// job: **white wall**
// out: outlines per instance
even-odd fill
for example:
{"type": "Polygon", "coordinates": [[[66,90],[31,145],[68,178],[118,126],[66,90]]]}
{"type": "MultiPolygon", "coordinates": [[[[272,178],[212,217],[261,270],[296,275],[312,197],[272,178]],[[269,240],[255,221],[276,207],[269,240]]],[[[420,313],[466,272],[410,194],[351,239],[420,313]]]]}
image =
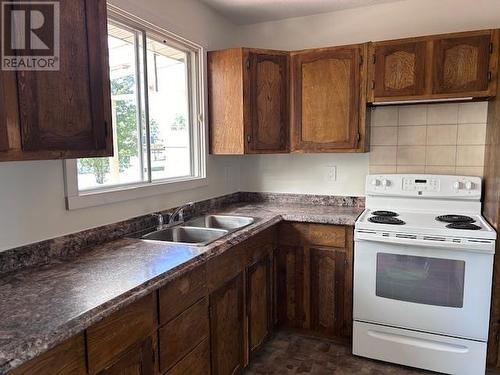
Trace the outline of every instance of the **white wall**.
{"type": "MultiPolygon", "coordinates": [[[[441,33],[500,27],[500,0],[407,0],[310,16],[256,24],[239,27],[241,46],[291,50],[339,45],[441,33]]],[[[364,177],[368,172],[368,157],[364,155],[297,155],[245,157],[242,163],[242,190],[271,191],[282,191],[304,193],[350,195],[362,195],[364,191],[364,177]],[[325,183],[325,169],[326,165],[337,165],[338,180],[334,183],[325,183]]]]}
{"type": "MultiPolygon", "coordinates": [[[[157,196],[98,207],[69,211],[65,210],[62,161],[17,162],[0,163],[0,251],[14,247],[110,223],[162,209],[168,208],[189,200],[199,200],[239,190],[239,159],[228,157],[209,157],[208,168],[209,186],[180,193],[157,196]],[[233,176],[227,181],[225,168],[230,168],[233,176]]],[[[194,0],[113,0],[112,4],[119,6],[132,13],[200,44],[209,49],[225,48],[236,45],[234,26],[205,6],[194,0]]]]}

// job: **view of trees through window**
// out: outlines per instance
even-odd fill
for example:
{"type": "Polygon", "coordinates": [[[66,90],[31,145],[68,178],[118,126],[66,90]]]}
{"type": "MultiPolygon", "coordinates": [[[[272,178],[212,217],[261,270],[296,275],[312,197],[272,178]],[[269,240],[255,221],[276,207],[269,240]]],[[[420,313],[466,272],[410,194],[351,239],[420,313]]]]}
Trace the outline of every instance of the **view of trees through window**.
{"type": "Polygon", "coordinates": [[[189,64],[189,54],[168,44],[166,41],[145,37],[144,32],[110,22],[108,35],[113,124],[114,156],[107,158],[93,158],[79,159],[77,163],[78,175],[78,185],[80,190],[91,190],[97,188],[190,176],[192,172],[192,159],[190,123],[189,64]],[[146,54],[146,66],[142,63],[146,54]]]}

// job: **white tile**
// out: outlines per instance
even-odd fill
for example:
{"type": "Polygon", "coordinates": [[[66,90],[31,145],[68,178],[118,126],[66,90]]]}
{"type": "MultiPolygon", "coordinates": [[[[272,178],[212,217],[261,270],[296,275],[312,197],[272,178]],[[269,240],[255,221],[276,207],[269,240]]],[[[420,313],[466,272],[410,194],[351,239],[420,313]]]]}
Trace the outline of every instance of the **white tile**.
{"type": "Polygon", "coordinates": [[[370,165],[396,165],[396,156],[397,146],[372,146],[370,152],[370,165]]]}
{"type": "Polygon", "coordinates": [[[456,166],[426,166],[425,171],[425,173],[431,174],[450,175],[454,175],[456,170],[456,166]]]}
{"type": "Polygon", "coordinates": [[[458,126],[458,139],[457,143],[460,145],[484,145],[486,140],[486,130],[487,124],[462,124],[458,126]]]}
{"type": "Polygon", "coordinates": [[[427,130],[425,126],[402,126],[398,128],[398,135],[397,144],[401,146],[406,145],[426,145],[426,130],[427,130]]]}
{"type": "Polygon", "coordinates": [[[458,124],[458,111],[459,105],[456,103],[452,103],[450,104],[433,104],[428,106],[427,119],[427,124],[438,124],[442,125],[447,124],[458,124]]]}
{"type": "Polygon", "coordinates": [[[399,126],[420,125],[425,125],[427,122],[427,105],[411,105],[407,106],[399,106],[399,126]]]}
{"type": "Polygon", "coordinates": [[[458,121],[459,124],[464,124],[487,123],[487,112],[488,102],[472,102],[470,103],[463,103],[459,104],[459,108],[458,121]]]}
{"type": "Polygon", "coordinates": [[[457,141],[457,125],[431,125],[427,127],[427,145],[456,145],[457,141]]]}
{"type": "Polygon", "coordinates": [[[393,146],[397,145],[397,133],[398,127],[371,127],[371,145],[377,146],[378,145],[393,145],[393,146]]]}
{"type": "Polygon", "coordinates": [[[457,166],[466,167],[482,167],[484,164],[484,155],[485,147],[484,145],[470,146],[466,146],[459,145],[457,148],[457,166]]]}
{"type": "Polygon", "coordinates": [[[456,145],[450,146],[443,145],[441,146],[427,146],[426,151],[426,160],[425,164],[428,166],[455,166],[456,160],[456,145]]]}
{"type": "Polygon", "coordinates": [[[484,171],[483,167],[463,167],[457,166],[456,169],[456,175],[468,176],[483,177],[484,171]]]}
{"type": "Polygon", "coordinates": [[[385,106],[383,107],[373,107],[371,110],[371,126],[397,126],[398,122],[398,106],[385,106]]]}
{"type": "Polygon", "coordinates": [[[421,173],[419,174],[425,173],[425,166],[423,165],[398,165],[397,168],[397,173],[421,173]]]}
{"type": "Polygon", "coordinates": [[[425,146],[398,146],[397,153],[397,165],[425,165],[425,146]]]}
{"type": "Polygon", "coordinates": [[[371,165],[369,169],[371,174],[390,174],[397,173],[397,170],[396,165],[389,165],[385,166],[379,165],[371,165]]]}

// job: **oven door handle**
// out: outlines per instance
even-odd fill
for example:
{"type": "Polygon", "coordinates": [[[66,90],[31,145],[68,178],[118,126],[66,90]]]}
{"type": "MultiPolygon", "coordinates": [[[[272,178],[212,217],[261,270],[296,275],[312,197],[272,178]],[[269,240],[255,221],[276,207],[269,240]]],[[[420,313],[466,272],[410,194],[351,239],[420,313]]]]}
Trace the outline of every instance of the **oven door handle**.
{"type": "MultiPolygon", "coordinates": [[[[450,240],[437,240],[418,238],[412,238],[396,237],[396,234],[392,234],[388,236],[385,236],[378,234],[361,231],[355,231],[355,241],[367,241],[396,244],[401,244],[420,247],[438,248],[445,249],[461,250],[465,252],[483,253],[492,254],[495,252],[494,241],[479,239],[471,239],[461,240],[461,242],[453,242],[450,240]]],[[[427,236],[430,238],[433,236],[427,236]]]]}
{"type": "Polygon", "coordinates": [[[466,353],[470,350],[465,346],[440,342],[438,341],[407,336],[371,330],[369,330],[368,335],[374,338],[379,340],[392,342],[398,344],[407,346],[411,346],[437,351],[442,351],[452,353],[457,353],[461,354],[466,353]]]}

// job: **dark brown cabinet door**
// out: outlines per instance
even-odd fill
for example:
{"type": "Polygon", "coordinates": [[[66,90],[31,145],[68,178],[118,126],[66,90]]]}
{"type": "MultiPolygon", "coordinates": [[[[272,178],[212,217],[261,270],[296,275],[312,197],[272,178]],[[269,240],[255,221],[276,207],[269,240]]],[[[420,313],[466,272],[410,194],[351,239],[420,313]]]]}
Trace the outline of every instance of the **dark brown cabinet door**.
{"type": "Polygon", "coordinates": [[[243,364],[243,274],[241,273],[211,294],[210,299],[210,325],[212,360],[212,375],[229,375],[241,373],[243,364]]]}
{"type": "Polygon", "coordinates": [[[434,41],[433,52],[433,93],[438,94],[487,91],[489,84],[489,73],[490,51],[491,34],[488,32],[483,35],[438,39],[434,41]]]}
{"type": "Polygon", "coordinates": [[[269,336],[271,329],[271,288],[272,284],[271,277],[271,257],[267,255],[247,269],[247,302],[248,334],[250,357],[254,353],[259,350],[262,345],[269,336]]]}
{"type": "Polygon", "coordinates": [[[360,85],[361,55],[359,46],[349,47],[333,48],[300,52],[292,55],[292,72],[293,112],[292,147],[293,151],[314,152],[326,152],[339,150],[343,151],[357,149],[360,131],[360,85]]]}
{"type": "Polygon", "coordinates": [[[298,246],[280,245],[276,253],[276,284],[277,302],[276,309],[278,325],[281,327],[294,328],[298,328],[302,327],[304,318],[303,307],[303,273],[302,269],[303,265],[303,248],[298,246]]]}
{"type": "Polygon", "coordinates": [[[250,98],[250,117],[249,122],[250,128],[247,133],[248,153],[276,153],[288,151],[289,126],[288,119],[288,56],[284,54],[277,55],[249,52],[249,66],[250,72],[249,76],[250,98]]]}
{"type": "Polygon", "coordinates": [[[113,364],[107,368],[99,372],[98,375],[154,375],[154,352],[151,339],[147,339],[142,345],[132,348],[122,356],[113,364]]]}
{"type": "Polygon", "coordinates": [[[19,115],[23,152],[40,152],[40,159],[44,156],[42,152],[60,152],[59,157],[72,156],[103,156],[112,154],[111,125],[111,105],[108,66],[106,0],[60,0],[60,70],[51,72],[47,71],[18,71],[17,76],[19,115]]]}
{"type": "Polygon", "coordinates": [[[346,290],[351,284],[346,285],[347,271],[346,265],[348,264],[345,250],[335,249],[321,249],[311,248],[310,253],[310,270],[311,330],[315,331],[321,334],[339,338],[349,338],[350,334],[350,327],[352,320],[351,310],[346,302],[346,290]]]}
{"type": "Polygon", "coordinates": [[[426,42],[413,42],[409,43],[382,44],[374,46],[374,74],[373,89],[375,97],[391,97],[420,95],[424,94],[425,86],[425,72],[426,42]]]}

